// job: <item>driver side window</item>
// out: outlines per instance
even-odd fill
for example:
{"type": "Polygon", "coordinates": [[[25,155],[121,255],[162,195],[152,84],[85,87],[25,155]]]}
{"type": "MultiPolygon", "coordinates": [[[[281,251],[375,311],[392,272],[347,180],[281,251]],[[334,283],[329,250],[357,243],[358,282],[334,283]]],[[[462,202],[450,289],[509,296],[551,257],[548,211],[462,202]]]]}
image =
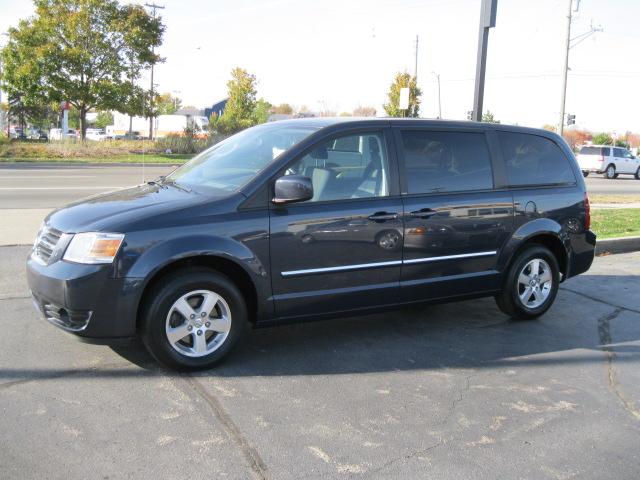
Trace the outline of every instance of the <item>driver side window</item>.
{"type": "Polygon", "coordinates": [[[297,174],[309,177],[313,183],[314,195],[310,202],[375,197],[388,196],[389,171],[383,136],[381,133],[371,132],[334,137],[319,144],[287,169],[286,175],[297,174]]]}

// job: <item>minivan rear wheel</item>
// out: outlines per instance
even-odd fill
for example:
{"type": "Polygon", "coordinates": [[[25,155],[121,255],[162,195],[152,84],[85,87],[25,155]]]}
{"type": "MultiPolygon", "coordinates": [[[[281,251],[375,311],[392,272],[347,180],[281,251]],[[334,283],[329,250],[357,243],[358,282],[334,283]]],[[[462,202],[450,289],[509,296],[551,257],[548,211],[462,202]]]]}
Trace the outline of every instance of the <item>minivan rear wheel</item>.
{"type": "Polygon", "coordinates": [[[248,323],[246,303],[235,284],[222,274],[211,270],[200,268],[192,268],[179,271],[166,277],[147,295],[142,314],[142,338],[146,347],[157,360],[168,367],[181,370],[193,370],[210,368],[219,362],[233,347],[247,329],[248,323]]]}
{"type": "Polygon", "coordinates": [[[605,178],[609,179],[613,179],[617,177],[616,173],[616,169],[614,165],[613,164],[609,164],[606,169],[604,175],[605,178]]]}
{"type": "Polygon", "coordinates": [[[554,302],[558,289],[560,277],[558,263],[554,255],[545,246],[529,246],[517,256],[509,268],[501,293],[496,296],[496,302],[501,311],[513,318],[527,320],[537,318],[546,312],[554,302]]]}

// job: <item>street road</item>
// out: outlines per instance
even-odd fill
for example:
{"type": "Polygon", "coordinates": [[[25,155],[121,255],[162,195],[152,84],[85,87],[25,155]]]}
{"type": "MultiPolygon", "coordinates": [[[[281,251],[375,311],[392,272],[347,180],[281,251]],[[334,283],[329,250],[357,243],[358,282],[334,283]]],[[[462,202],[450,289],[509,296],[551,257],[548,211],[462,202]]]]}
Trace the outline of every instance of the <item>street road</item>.
{"type": "MultiPolygon", "coordinates": [[[[131,186],[166,175],[174,169],[173,165],[160,166],[152,165],[143,167],[139,165],[127,165],[37,164],[19,163],[17,164],[0,164],[0,213],[4,218],[5,229],[0,231],[0,245],[26,244],[31,243],[44,217],[53,209],[82,198],[112,190],[131,186]]],[[[599,176],[590,175],[586,180],[589,194],[621,194],[630,195],[637,194],[640,200],[640,181],[631,178],[621,177],[615,180],[607,180],[599,176]]]]}
{"type": "MultiPolygon", "coordinates": [[[[20,209],[25,208],[55,208],[84,197],[107,191],[138,184],[165,175],[174,169],[173,165],[161,166],[156,165],[143,167],[136,165],[57,165],[21,164],[0,164],[0,208],[20,209]]],[[[640,194],[640,181],[631,178],[621,177],[615,180],[607,180],[599,176],[591,175],[585,179],[590,194],[640,194]]]]}
{"type": "Polygon", "coordinates": [[[585,179],[589,194],[625,195],[638,195],[640,199],[640,181],[630,176],[621,176],[617,179],[611,180],[606,179],[600,175],[593,175],[593,174],[585,179]]]}
{"type": "Polygon", "coordinates": [[[515,322],[501,314],[490,299],[407,309],[387,313],[255,331],[218,369],[191,375],[170,374],[158,368],[140,347],[112,349],[85,344],[37,318],[26,288],[23,269],[28,247],[0,248],[0,433],[0,478],[9,479],[45,478],[70,480],[91,478],[304,479],[308,478],[425,479],[633,479],[640,473],[640,267],[640,253],[598,257],[590,273],[563,283],[556,304],[539,321],[515,322]]]}
{"type": "Polygon", "coordinates": [[[65,165],[45,164],[47,165],[19,163],[20,164],[0,164],[0,207],[10,209],[45,208],[55,208],[85,197],[108,191],[139,184],[145,181],[156,179],[161,175],[165,175],[174,169],[173,165],[161,166],[155,165],[142,167],[138,165],[65,165]]]}

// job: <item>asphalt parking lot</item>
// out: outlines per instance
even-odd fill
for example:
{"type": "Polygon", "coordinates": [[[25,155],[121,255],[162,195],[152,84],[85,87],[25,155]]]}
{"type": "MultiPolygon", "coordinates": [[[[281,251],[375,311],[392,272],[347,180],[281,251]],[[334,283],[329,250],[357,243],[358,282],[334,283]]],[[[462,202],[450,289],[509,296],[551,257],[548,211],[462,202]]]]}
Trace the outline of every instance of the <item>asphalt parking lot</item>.
{"type": "Polygon", "coordinates": [[[500,313],[490,299],[407,309],[374,315],[254,331],[225,364],[215,370],[182,376],[161,370],[138,346],[114,349],[84,344],[37,318],[27,293],[23,269],[28,247],[0,247],[0,319],[3,332],[0,342],[0,477],[9,479],[164,478],[298,479],[311,478],[565,479],[570,478],[610,479],[637,478],[640,467],[640,252],[597,258],[591,272],[565,283],[552,309],[538,322],[513,322],[500,313]]]}

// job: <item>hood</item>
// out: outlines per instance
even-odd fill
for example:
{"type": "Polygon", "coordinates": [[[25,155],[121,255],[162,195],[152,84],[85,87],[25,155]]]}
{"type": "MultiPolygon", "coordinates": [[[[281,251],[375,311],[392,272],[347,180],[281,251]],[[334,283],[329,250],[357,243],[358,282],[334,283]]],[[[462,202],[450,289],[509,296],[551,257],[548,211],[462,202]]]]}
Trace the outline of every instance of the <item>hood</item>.
{"type": "Polygon", "coordinates": [[[70,204],[51,213],[45,221],[53,227],[63,232],[72,233],[87,231],[107,231],[124,232],[131,227],[131,223],[142,219],[149,220],[160,215],[187,207],[205,201],[209,201],[227,197],[229,193],[209,194],[205,195],[194,191],[183,190],[171,185],[145,184],[139,186],[89,197],[70,204]]]}

